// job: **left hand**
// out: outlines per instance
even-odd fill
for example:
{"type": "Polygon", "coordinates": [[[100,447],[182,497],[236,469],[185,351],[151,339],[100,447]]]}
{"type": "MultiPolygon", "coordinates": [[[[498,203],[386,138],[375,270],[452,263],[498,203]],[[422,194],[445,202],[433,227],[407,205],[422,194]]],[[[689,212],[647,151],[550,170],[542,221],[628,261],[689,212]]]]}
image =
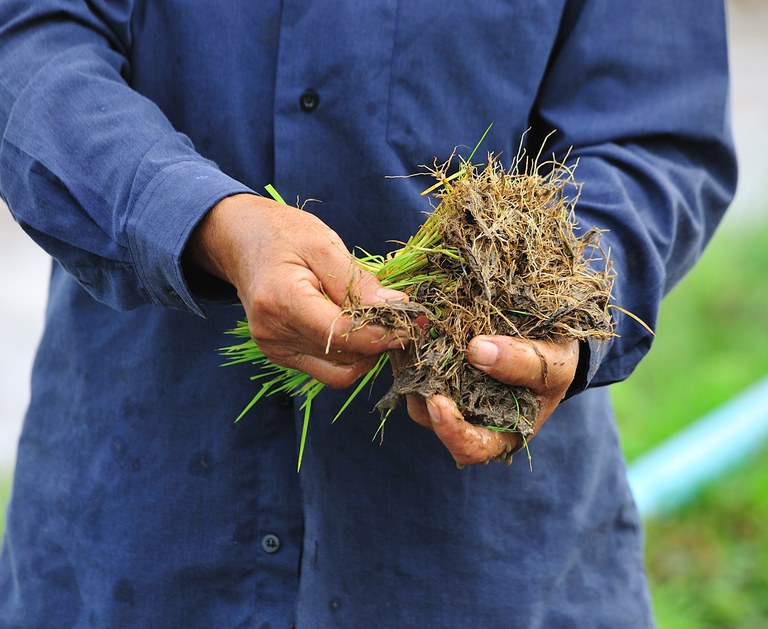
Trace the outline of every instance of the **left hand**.
{"type": "MultiPolygon", "coordinates": [[[[579,345],[577,341],[559,343],[544,341],[532,341],[504,336],[478,336],[471,341],[468,348],[468,359],[472,365],[505,384],[529,387],[540,401],[541,407],[534,430],[534,435],[563,399],[575,375],[579,356],[579,345]]],[[[522,446],[519,435],[514,433],[495,431],[470,424],[463,419],[454,402],[446,396],[436,395],[426,400],[414,395],[406,397],[408,412],[413,420],[434,432],[460,466],[506,457],[522,446]]]]}

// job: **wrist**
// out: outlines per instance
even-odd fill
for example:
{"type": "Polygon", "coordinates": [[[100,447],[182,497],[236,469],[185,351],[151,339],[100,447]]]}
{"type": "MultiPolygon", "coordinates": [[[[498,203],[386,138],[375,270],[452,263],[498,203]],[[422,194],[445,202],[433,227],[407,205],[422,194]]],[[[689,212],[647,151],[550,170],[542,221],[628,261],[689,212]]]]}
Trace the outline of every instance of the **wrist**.
{"type": "Polygon", "coordinates": [[[198,224],[191,235],[184,252],[184,266],[189,270],[193,269],[206,273],[237,287],[237,270],[242,266],[237,259],[242,248],[237,242],[243,237],[245,221],[252,221],[257,215],[260,201],[267,200],[252,194],[237,194],[226,197],[213,206],[198,224]]]}

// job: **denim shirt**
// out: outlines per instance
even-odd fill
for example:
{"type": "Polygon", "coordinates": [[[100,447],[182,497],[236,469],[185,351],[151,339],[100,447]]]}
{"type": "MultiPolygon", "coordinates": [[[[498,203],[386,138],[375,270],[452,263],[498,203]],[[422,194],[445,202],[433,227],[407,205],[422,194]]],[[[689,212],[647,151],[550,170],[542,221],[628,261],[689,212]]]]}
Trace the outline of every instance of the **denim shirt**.
{"type": "Polygon", "coordinates": [[[735,167],[728,124],[728,84],[723,5],[712,0],[416,2],[338,0],[334,2],[171,0],[4,0],[0,5],[0,191],[21,227],[53,257],[45,330],[32,373],[32,397],[22,432],[0,563],[0,626],[5,628],[134,627],[645,627],[653,624],[644,574],[638,516],[629,491],[605,384],[626,378],[651,345],[651,334],[616,310],[619,337],[592,351],[575,395],[563,402],[530,445],[533,466],[519,454],[512,466],[472,466],[460,472],[434,436],[410,421],[402,410],[391,416],[379,444],[373,403],[388,385],[385,378],[334,424],[329,423],[347,393],[328,390],[316,401],[303,466],[296,474],[298,400],[269,397],[237,425],[232,421],[254,393],[250,366],[221,368],[217,348],[229,343],[223,333],[243,314],[231,287],[185,274],[180,260],[190,234],[209,208],[223,197],[273,184],[289,200],[319,199],[307,206],[353,246],[381,253],[416,230],[429,206],[420,195],[426,179],[400,177],[473,144],[493,122],[483,147],[511,161],[522,140],[534,152],[553,129],[543,155],[569,155],[583,188],[576,210],[581,227],[601,227],[617,273],[615,302],[653,326],[661,298],[696,261],[735,189],[735,167]]]}

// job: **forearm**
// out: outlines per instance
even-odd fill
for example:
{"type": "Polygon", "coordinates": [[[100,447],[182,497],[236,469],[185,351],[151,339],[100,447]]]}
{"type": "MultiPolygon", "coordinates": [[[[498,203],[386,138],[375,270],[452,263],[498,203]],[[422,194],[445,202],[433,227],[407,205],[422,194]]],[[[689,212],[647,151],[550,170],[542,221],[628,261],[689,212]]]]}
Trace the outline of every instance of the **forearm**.
{"type": "Polygon", "coordinates": [[[223,197],[249,189],[228,177],[196,152],[187,138],[174,129],[159,108],[129,87],[124,78],[128,73],[129,25],[130,3],[106,5],[92,12],[87,4],[71,3],[64,12],[50,2],[8,2],[0,10],[0,124],[4,130],[0,153],[0,187],[20,225],[96,297],[117,308],[130,308],[149,303],[199,311],[181,270],[181,253],[197,221],[223,197]]]}
{"type": "MultiPolygon", "coordinates": [[[[728,74],[723,6],[718,2],[687,1],[673,4],[661,2],[622,4],[570,2],[567,23],[573,26],[563,35],[536,109],[536,128],[559,130],[544,151],[564,155],[570,148],[570,160],[579,162],[574,177],[583,184],[576,211],[580,226],[604,228],[603,247],[610,253],[616,273],[614,302],[654,327],[661,299],[695,262],[725,211],[735,188],[736,169],[728,116],[728,74]]],[[[652,335],[634,320],[615,310],[618,337],[593,353],[589,380],[595,386],[626,378],[651,345],[652,335]]]]}

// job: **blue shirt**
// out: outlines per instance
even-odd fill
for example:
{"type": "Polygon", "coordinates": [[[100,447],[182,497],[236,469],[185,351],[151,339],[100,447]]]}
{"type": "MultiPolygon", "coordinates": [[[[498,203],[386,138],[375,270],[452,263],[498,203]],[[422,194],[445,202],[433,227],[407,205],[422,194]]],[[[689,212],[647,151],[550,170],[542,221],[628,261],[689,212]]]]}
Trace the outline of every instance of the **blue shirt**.
{"type": "Polygon", "coordinates": [[[320,199],[307,207],[334,228],[348,243],[375,253],[412,233],[424,218],[423,179],[386,178],[418,172],[420,164],[445,159],[456,145],[473,146],[489,123],[495,123],[483,147],[512,159],[523,135],[533,149],[555,128],[544,154],[570,152],[583,188],[577,212],[581,225],[602,227],[618,274],[615,301],[653,325],[661,298],[696,260],[734,191],[735,169],[728,127],[727,66],[722,3],[708,0],[468,2],[363,2],[72,0],[3,0],[0,9],[0,190],[21,227],[54,257],[46,325],[32,374],[32,397],[21,439],[0,564],[0,627],[623,627],[652,625],[642,559],[640,526],[627,483],[605,384],[626,378],[650,346],[650,335],[630,319],[618,315],[618,338],[593,353],[576,395],[564,402],[532,442],[533,472],[523,455],[507,466],[474,466],[459,472],[440,443],[401,412],[389,418],[382,445],[372,442],[379,418],[370,412],[386,381],[334,425],[329,422],[346,393],[329,391],[317,400],[301,474],[296,474],[298,408],[289,398],[264,400],[243,422],[232,422],[254,391],[248,366],[221,369],[216,349],[229,341],[222,335],[241,314],[230,287],[185,274],[180,260],[190,232],[209,208],[223,197],[273,183],[286,199],[320,199]]]}

